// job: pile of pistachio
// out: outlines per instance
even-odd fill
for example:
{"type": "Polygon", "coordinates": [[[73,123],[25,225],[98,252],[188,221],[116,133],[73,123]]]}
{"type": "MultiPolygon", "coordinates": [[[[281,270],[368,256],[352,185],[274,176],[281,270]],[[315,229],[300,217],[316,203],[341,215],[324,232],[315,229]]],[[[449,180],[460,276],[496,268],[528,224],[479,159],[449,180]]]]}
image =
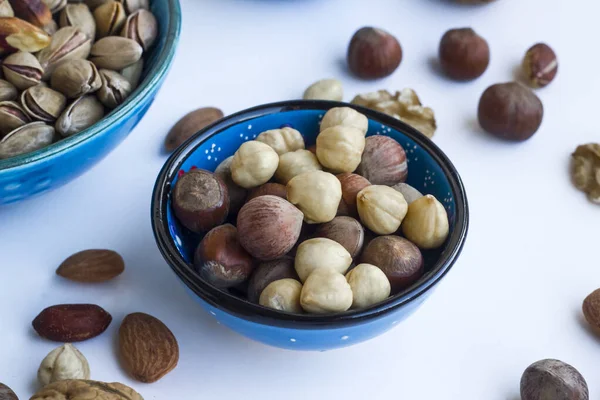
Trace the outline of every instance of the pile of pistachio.
{"type": "Polygon", "coordinates": [[[111,110],[122,104],[140,82],[143,68],[143,55],[156,41],[158,30],[156,18],[149,10],[148,0],[86,0],[82,2],[67,0],[0,0],[0,144],[0,160],[41,149],[60,139],[73,135],[97,123],[111,110]]]}

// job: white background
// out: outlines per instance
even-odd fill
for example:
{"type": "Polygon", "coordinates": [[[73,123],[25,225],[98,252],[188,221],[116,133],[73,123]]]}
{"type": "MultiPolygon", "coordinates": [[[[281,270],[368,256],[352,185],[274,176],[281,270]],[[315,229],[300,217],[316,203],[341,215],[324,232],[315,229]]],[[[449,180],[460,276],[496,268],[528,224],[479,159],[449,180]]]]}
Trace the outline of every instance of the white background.
{"type": "Polygon", "coordinates": [[[105,307],[115,319],[103,336],[77,345],[91,363],[93,379],[129,383],[148,399],[362,399],[367,398],[517,400],[521,373],[529,364],[543,358],[559,358],[577,367],[588,380],[592,398],[599,398],[598,369],[600,342],[588,332],[580,313],[582,299],[600,285],[599,242],[600,210],[571,186],[568,170],[570,154],[578,144],[599,140],[598,109],[600,89],[597,16],[600,8],[595,1],[500,0],[485,7],[465,7],[439,0],[183,0],[184,23],[178,54],[168,79],[144,120],[118,149],[79,180],[40,198],[0,209],[0,379],[26,400],[36,388],[36,372],[40,361],[56,344],[39,339],[29,324],[44,307],[59,303],[93,302],[105,307]],[[165,134],[181,115],[200,106],[217,106],[230,113],[262,103],[300,97],[306,86],[323,77],[337,77],[344,82],[348,102],[356,93],[381,89],[415,88],[424,103],[434,108],[440,128],[433,139],[448,154],[463,177],[468,192],[471,211],[471,227],[463,255],[435,293],[416,314],[385,335],[347,349],[322,353],[300,353],[274,349],[248,340],[216,324],[185,292],[158,252],[150,228],[150,199],[155,177],[166,158],[160,151],[165,134]],[[541,130],[527,143],[509,144],[490,138],[479,129],[475,114],[480,93],[490,84],[511,80],[525,50],[538,40],[551,44],[559,56],[560,67],[556,81],[538,93],[546,109],[541,130]],[[178,367],[156,384],[142,384],[130,380],[120,367],[115,352],[115,333],[124,314],[141,310],[164,320],[179,340],[181,355],[178,367]],[[364,25],[377,25],[397,35],[405,51],[402,65],[390,78],[375,82],[358,81],[346,73],[344,62],[346,46],[354,31],[364,25]],[[484,76],[472,83],[456,83],[439,76],[434,65],[439,39],[448,28],[471,26],[489,41],[493,61],[484,76]],[[73,252],[88,248],[112,248],[124,255],[127,271],[113,283],[86,287],[61,280],[53,274],[58,264],[73,252]]]}

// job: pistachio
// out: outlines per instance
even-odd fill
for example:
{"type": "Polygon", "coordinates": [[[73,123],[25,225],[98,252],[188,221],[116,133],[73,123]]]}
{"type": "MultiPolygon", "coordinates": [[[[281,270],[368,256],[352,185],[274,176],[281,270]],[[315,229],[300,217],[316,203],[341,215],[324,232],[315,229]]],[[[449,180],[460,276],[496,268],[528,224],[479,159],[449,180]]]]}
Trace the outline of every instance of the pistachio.
{"type": "Polygon", "coordinates": [[[99,68],[107,69],[117,71],[122,69],[138,61],[141,57],[143,50],[139,44],[133,40],[126,38],[114,36],[111,36],[98,40],[92,47],[90,60],[99,68]]]}
{"type": "Polygon", "coordinates": [[[157,37],[158,31],[158,25],[155,17],[149,10],[141,9],[128,16],[120,36],[122,36],[134,40],[146,51],[153,45],[157,37]]]}
{"type": "Polygon", "coordinates": [[[63,111],[66,105],[66,99],[64,95],[54,90],[44,86],[38,85],[28,89],[21,94],[21,103],[26,112],[32,119],[47,122],[54,122],[60,115],[63,111]]]}
{"type": "Polygon", "coordinates": [[[1,79],[0,80],[0,102],[9,101],[16,99],[18,95],[18,92],[15,86],[11,83],[5,80],[1,79]]]}
{"type": "Polygon", "coordinates": [[[68,106],[57,121],[55,127],[58,133],[65,137],[67,137],[77,133],[91,126],[104,117],[104,107],[95,96],[91,95],[81,97],[68,106]]]}
{"type": "Polygon", "coordinates": [[[133,91],[139,84],[143,71],[144,65],[144,61],[142,57],[137,62],[126,67],[120,71],[120,74],[127,79],[131,86],[133,91]]]}
{"type": "Polygon", "coordinates": [[[86,59],[90,53],[91,45],[91,39],[86,34],[81,32],[75,27],[65,27],[60,29],[52,36],[52,40],[49,46],[38,53],[38,59],[44,70],[44,78],[48,78],[59,64],[67,60],[74,59],[86,59]]]}
{"type": "Polygon", "coordinates": [[[96,23],[93,15],[89,8],[86,4],[81,3],[77,4],[68,4],[62,11],[59,19],[60,27],[62,28],[70,26],[75,27],[88,36],[92,40],[94,40],[96,33],[96,23]]]}
{"type": "Polygon", "coordinates": [[[0,55],[17,50],[29,52],[33,53],[45,48],[49,45],[51,40],[49,35],[41,29],[29,23],[18,18],[10,17],[0,17],[0,55]]]}
{"type": "Polygon", "coordinates": [[[62,10],[67,6],[68,2],[68,0],[43,0],[44,2],[50,10],[51,13],[54,14],[61,11],[62,10]]]}
{"type": "Polygon", "coordinates": [[[32,121],[31,120],[23,108],[18,103],[11,101],[2,101],[0,104],[0,138],[14,130],[32,121]]]}
{"type": "Polygon", "coordinates": [[[14,12],[11,5],[10,4],[9,0],[0,0],[0,17],[14,17],[14,12]]]}
{"type": "Polygon", "coordinates": [[[140,9],[149,9],[149,1],[147,0],[121,0],[124,5],[126,11],[128,15],[133,13],[140,9]]]}
{"type": "Polygon", "coordinates": [[[114,71],[102,69],[100,73],[102,81],[102,85],[97,94],[102,104],[111,109],[115,108],[123,102],[128,97],[132,90],[129,82],[120,74],[114,71]]]}
{"type": "Polygon", "coordinates": [[[0,142],[0,160],[35,151],[50,145],[53,141],[55,133],[54,128],[42,122],[33,122],[22,126],[14,130],[4,137],[0,142]]]}
{"type": "Polygon", "coordinates": [[[40,28],[44,27],[53,21],[51,12],[47,5],[41,0],[10,0],[15,16],[40,28]]]}
{"type": "Polygon", "coordinates": [[[25,90],[40,83],[43,74],[43,70],[36,57],[29,53],[25,52],[17,52],[7,57],[3,63],[3,70],[5,78],[15,86],[18,90],[25,90]]]}
{"type": "Polygon", "coordinates": [[[88,6],[90,10],[94,10],[98,7],[108,2],[113,1],[111,0],[83,0],[83,4],[84,3],[88,6]]]}
{"type": "Polygon", "coordinates": [[[95,65],[89,61],[78,59],[76,60],[68,60],[55,69],[51,77],[51,87],[65,95],[68,98],[77,98],[96,91],[101,87],[102,83],[100,75],[95,65]]]}
{"type": "Polygon", "coordinates": [[[119,33],[126,19],[126,14],[123,5],[116,1],[110,1],[96,8],[93,13],[96,24],[96,34],[99,39],[107,36],[112,36],[119,33]]]}

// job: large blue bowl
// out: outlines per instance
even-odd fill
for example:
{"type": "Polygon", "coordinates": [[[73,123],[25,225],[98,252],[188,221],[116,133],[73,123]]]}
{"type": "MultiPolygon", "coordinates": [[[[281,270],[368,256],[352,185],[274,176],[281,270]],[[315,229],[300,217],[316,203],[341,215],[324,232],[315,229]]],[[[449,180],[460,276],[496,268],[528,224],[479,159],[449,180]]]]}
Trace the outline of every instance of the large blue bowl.
{"type": "Polygon", "coordinates": [[[324,101],[290,101],[256,107],[230,116],[204,129],[179,148],[168,160],[159,175],[154,189],[152,205],[152,222],[157,244],[166,261],[198,303],[223,324],[247,337],[269,345],[296,350],[325,350],[347,346],[372,338],[390,329],[413,312],[431,293],[435,286],[450,269],[461,252],[468,228],[468,209],[465,191],[460,178],[450,161],[436,145],[416,130],[394,118],[364,108],[351,106],[369,117],[369,135],[385,135],[396,139],[406,150],[409,164],[408,183],[425,193],[434,195],[444,204],[448,212],[451,228],[449,238],[442,248],[424,253],[426,272],[422,278],[410,287],[384,302],[365,310],[322,316],[288,314],[254,304],[232,293],[215,288],[203,281],[192,269],[193,252],[200,239],[178,223],[172,211],[170,191],[180,172],[195,167],[213,171],[223,159],[233,154],[243,142],[254,139],[260,132],[290,124],[303,134],[307,145],[313,144],[319,131],[320,120],[328,108],[350,105],[324,101]]]}
{"type": "Polygon", "coordinates": [[[127,100],[99,123],[75,135],[57,142],[43,149],[16,157],[0,161],[0,205],[16,202],[61,186],[76,178],[94,165],[120,144],[142,118],[153,101],[157,92],[162,84],[172,63],[177,45],[181,26],[181,8],[178,0],[151,0],[151,9],[156,17],[159,25],[159,36],[155,45],[145,57],[145,69],[142,82],[127,100]]]}

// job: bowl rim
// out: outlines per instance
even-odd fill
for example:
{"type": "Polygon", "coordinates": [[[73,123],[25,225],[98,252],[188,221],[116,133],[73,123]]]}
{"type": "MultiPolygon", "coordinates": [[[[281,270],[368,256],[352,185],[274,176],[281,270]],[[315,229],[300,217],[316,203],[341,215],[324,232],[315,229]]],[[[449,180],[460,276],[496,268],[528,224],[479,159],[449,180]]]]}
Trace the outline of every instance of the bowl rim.
{"type": "Polygon", "coordinates": [[[153,192],[151,206],[151,221],[156,242],[160,251],[168,265],[190,290],[210,305],[227,313],[253,322],[274,326],[302,329],[336,327],[358,324],[398,309],[422,296],[439,282],[454,264],[462,250],[467,234],[469,222],[469,213],[466,192],[460,176],[447,156],[427,137],[412,127],[393,117],[356,105],[340,102],[313,100],[291,100],[260,105],[230,115],[206,127],[190,138],[175,151],[164,164],[157,178],[153,192]],[[170,234],[166,216],[168,200],[171,184],[182,164],[195,149],[214,136],[230,127],[255,118],[281,112],[300,110],[320,110],[325,111],[334,107],[350,107],[366,115],[369,119],[393,128],[403,133],[429,153],[440,166],[447,177],[454,195],[456,211],[455,216],[455,227],[448,239],[448,245],[430,271],[414,284],[399,294],[364,310],[350,310],[343,313],[319,315],[285,313],[255,304],[214,287],[203,281],[199,277],[181,256],[170,234]]]}
{"type": "Polygon", "coordinates": [[[48,146],[36,151],[9,158],[4,160],[0,160],[0,173],[28,165],[51,157],[78,145],[83,142],[101,133],[128,114],[145,98],[153,91],[166,75],[173,61],[180,35],[182,19],[181,8],[179,0],[167,0],[168,4],[169,15],[165,32],[166,38],[164,47],[158,55],[154,67],[147,72],[148,79],[142,82],[125,102],[96,124],[78,133],[58,141],[48,146]]]}

